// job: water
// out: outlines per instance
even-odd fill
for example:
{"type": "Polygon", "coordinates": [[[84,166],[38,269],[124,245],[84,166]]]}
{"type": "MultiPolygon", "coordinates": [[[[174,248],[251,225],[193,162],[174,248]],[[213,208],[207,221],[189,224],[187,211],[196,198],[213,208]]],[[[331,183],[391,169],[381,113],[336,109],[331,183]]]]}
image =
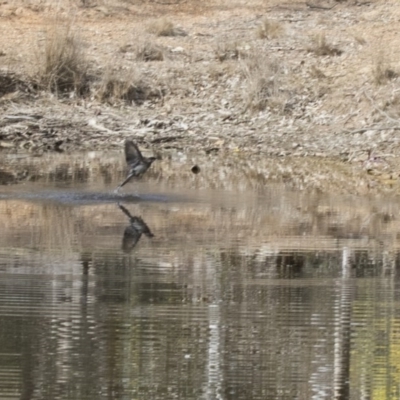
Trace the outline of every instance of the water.
{"type": "Polygon", "coordinates": [[[103,183],[45,177],[34,182],[0,187],[0,399],[395,399],[400,398],[400,295],[398,236],[400,203],[396,199],[322,195],[317,192],[299,192],[280,185],[268,185],[262,190],[203,188],[187,178],[177,185],[159,179],[156,172],[120,196],[112,194],[114,180],[103,183]]]}

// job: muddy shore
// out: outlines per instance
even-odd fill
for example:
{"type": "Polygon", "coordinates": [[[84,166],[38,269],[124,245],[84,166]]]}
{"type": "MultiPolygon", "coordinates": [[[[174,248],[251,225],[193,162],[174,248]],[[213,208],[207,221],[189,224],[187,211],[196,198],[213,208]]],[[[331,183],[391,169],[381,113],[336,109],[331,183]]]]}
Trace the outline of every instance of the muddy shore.
{"type": "MultiPolygon", "coordinates": [[[[397,158],[400,148],[398,53],[399,49],[396,28],[400,7],[397,2],[292,2],[288,4],[256,0],[248,2],[206,2],[200,6],[193,3],[166,5],[151,3],[108,2],[85,4],[61,3],[56,9],[50,4],[33,1],[0,5],[2,93],[0,99],[0,147],[3,154],[27,153],[37,156],[50,152],[72,153],[97,150],[121,151],[125,138],[134,138],[143,149],[165,159],[172,159],[182,153],[201,158],[201,163],[245,165],[268,182],[269,178],[302,186],[362,193],[371,190],[398,192],[400,168],[397,158]],[[83,96],[72,93],[53,93],[37,85],[36,75],[40,68],[40,53],[56,20],[71,24],[72,13],[74,29],[78,32],[89,68],[90,88],[83,96]],[[132,79],[134,89],[130,97],[104,96],[104,76],[111,73],[125,81],[132,79]],[[162,18],[172,24],[175,34],[160,36],[150,28],[162,18]],[[155,48],[160,52],[156,58],[142,56],[155,48]]],[[[3,171],[10,170],[6,156],[3,171]]]]}

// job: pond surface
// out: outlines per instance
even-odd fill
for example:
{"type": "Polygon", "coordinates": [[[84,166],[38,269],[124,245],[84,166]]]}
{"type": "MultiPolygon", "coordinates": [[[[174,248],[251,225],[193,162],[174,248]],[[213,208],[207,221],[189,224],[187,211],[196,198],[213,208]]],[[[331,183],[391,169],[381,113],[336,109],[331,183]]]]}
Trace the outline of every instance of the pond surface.
{"type": "Polygon", "coordinates": [[[399,274],[400,202],[395,198],[365,198],[330,196],[291,190],[281,185],[265,185],[263,190],[227,190],[194,187],[190,181],[180,183],[179,188],[151,179],[151,175],[139,183],[126,186],[120,195],[113,194],[113,184],[47,180],[0,187],[0,399],[7,399],[326,399],[397,399],[400,395],[400,281],[399,274]]]}

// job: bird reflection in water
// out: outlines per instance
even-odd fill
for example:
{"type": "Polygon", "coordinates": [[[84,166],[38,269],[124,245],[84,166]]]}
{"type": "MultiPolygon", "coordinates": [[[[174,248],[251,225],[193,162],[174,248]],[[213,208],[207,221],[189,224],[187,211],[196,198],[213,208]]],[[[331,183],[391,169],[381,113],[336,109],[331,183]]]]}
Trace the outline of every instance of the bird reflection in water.
{"type": "Polygon", "coordinates": [[[126,253],[130,253],[137,244],[143,234],[151,239],[154,235],[146,224],[141,217],[136,216],[132,216],[128,210],[123,206],[119,203],[117,203],[119,207],[122,211],[129,219],[130,225],[125,229],[123,237],[122,246],[122,250],[126,253]]]}

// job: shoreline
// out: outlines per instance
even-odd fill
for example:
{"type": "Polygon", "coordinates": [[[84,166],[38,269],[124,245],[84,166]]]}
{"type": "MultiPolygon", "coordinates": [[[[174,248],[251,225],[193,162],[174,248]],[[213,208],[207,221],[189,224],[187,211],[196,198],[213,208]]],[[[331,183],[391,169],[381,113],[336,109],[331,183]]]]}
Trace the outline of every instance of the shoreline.
{"type": "MultiPolygon", "coordinates": [[[[44,90],[35,74],[35,49],[42,49],[48,37],[55,11],[37,6],[33,1],[10,12],[11,5],[0,5],[0,32],[3,36],[1,79],[5,88],[0,99],[0,149],[1,154],[28,153],[37,156],[52,152],[111,151],[120,149],[125,138],[133,139],[143,149],[165,159],[177,152],[219,160],[220,164],[253,164],[250,169],[265,178],[324,190],[327,181],[339,192],[398,191],[400,168],[397,156],[400,152],[400,112],[397,106],[400,68],[392,57],[399,41],[390,23],[400,12],[398,3],[377,1],[360,5],[344,2],[333,7],[315,8],[299,2],[283,7],[273,2],[220,3],[218,7],[206,3],[200,9],[190,2],[183,9],[152,4],[124,6],[125,14],[118,7],[123,3],[76,7],[74,25],[79,33],[90,74],[90,91],[82,97],[70,92],[60,95],[44,90]],[[154,34],[154,22],[160,23],[161,14],[170,21],[175,33],[165,36],[154,34]],[[124,82],[128,91],[119,99],[115,82],[124,82]],[[113,86],[105,93],[104,82],[113,86]]],[[[68,9],[65,2],[65,9],[58,10],[60,21],[68,9]]]]}

